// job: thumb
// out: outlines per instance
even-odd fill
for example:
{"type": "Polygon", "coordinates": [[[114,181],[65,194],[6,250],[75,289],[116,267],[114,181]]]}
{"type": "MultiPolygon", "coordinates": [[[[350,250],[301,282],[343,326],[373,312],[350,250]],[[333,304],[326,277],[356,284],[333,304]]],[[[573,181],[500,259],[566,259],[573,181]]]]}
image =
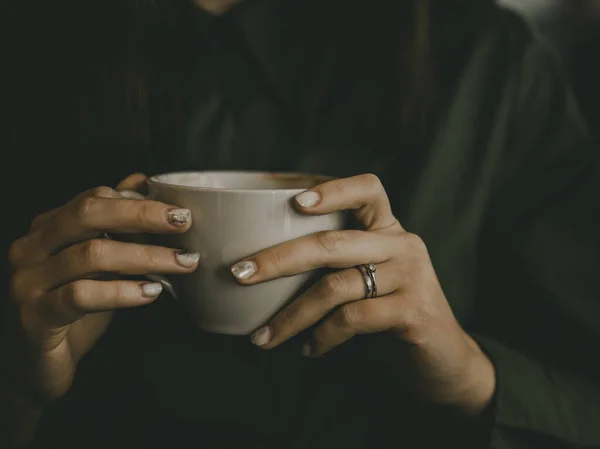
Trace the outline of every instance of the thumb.
{"type": "Polygon", "coordinates": [[[145,190],[147,178],[147,176],[141,173],[135,173],[128,176],[119,183],[116,187],[116,191],[124,190],[128,190],[141,191],[145,190]]]}

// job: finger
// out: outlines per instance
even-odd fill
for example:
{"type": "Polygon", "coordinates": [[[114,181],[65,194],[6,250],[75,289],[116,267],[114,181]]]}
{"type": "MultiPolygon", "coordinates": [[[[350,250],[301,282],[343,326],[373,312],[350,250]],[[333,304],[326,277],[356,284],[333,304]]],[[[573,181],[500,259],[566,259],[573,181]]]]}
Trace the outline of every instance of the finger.
{"type": "Polygon", "coordinates": [[[66,207],[75,204],[80,204],[86,197],[95,196],[106,198],[121,198],[120,194],[114,190],[108,187],[99,187],[82,192],[76,196],[67,204],[40,214],[31,222],[29,233],[15,241],[12,245],[9,254],[9,258],[13,267],[20,268],[37,263],[47,257],[51,252],[44,243],[45,233],[43,228],[54,221],[66,207]]]}
{"type": "Polygon", "coordinates": [[[196,269],[200,254],[183,252],[164,247],[138,244],[99,239],[93,239],[72,246],[47,259],[32,269],[32,276],[36,276],[37,282],[41,289],[47,291],[70,282],[98,273],[114,273],[126,275],[161,274],[183,274],[192,272],[196,269]]]}
{"type": "Polygon", "coordinates": [[[300,194],[296,198],[296,203],[301,211],[308,214],[325,214],[345,210],[352,210],[359,221],[369,230],[387,229],[393,226],[402,229],[399,223],[393,215],[388,197],[382,184],[377,176],[370,174],[366,174],[347,178],[329,181],[300,194]]]}
{"type": "MultiPolygon", "coordinates": [[[[347,303],[364,299],[367,294],[366,282],[361,271],[357,268],[334,272],[325,276],[311,287],[291,304],[277,314],[269,323],[266,330],[260,329],[251,340],[263,349],[270,349],[282,343],[318,322],[334,309],[347,303]]],[[[379,264],[376,273],[377,293],[380,297],[395,292],[398,283],[394,264],[379,264]]]]}
{"type": "MultiPolygon", "coordinates": [[[[30,226],[29,234],[21,238],[13,244],[12,253],[19,256],[13,258],[11,263],[14,267],[19,268],[29,264],[36,263],[45,258],[54,251],[44,244],[45,234],[42,229],[50,223],[54,228],[61,227],[61,223],[56,223],[56,220],[66,207],[77,207],[77,205],[84,205],[87,197],[111,198],[118,199],[122,198],[133,199],[144,199],[143,195],[131,190],[125,190],[121,192],[117,192],[109,187],[98,187],[82,192],[76,196],[67,204],[42,213],[35,217],[30,226]]],[[[132,181],[140,182],[140,177],[145,175],[132,175],[132,181]]],[[[127,177],[125,186],[134,184],[127,177]]],[[[50,234],[55,235],[59,241],[58,235],[51,230],[50,234]]],[[[65,242],[64,246],[74,242],[65,242]]],[[[79,239],[83,241],[86,237],[79,239]]],[[[99,233],[95,232],[93,236],[99,233]]]]}
{"type": "MultiPolygon", "coordinates": [[[[79,194],[69,201],[69,203],[77,202],[83,198],[90,196],[99,196],[109,198],[119,198],[120,196],[118,192],[108,187],[99,187],[85,191],[79,194]]],[[[35,217],[30,226],[30,232],[32,232],[44,225],[52,218],[56,216],[65,206],[64,205],[42,213],[36,217],[35,217]]]]}
{"type": "Polygon", "coordinates": [[[22,252],[29,255],[31,262],[38,262],[59,250],[74,243],[97,236],[100,232],[131,233],[161,233],[168,234],[185,232],[189,229],[192,220],[190,211],[155,201],[109,198],[98,196],[85,196],[63,207],[61,211],[49,220],[44,225],[24,238],[20,243],[23,247],[22,252]]]}
{"type": "Polygon", "coordinates": [[[46,320],[53,325],[62,326],[79,319],[86,314],[107,311],[116,309],[141,306],[150,303],[156,299],[162,291],[162,287],[160,283],[141,282],[120,280],[116,281],[79,280],[60,287],[46,294],[38,300],[39,307],[46,320]]]}
{"type": "Polygon", "coordinates": [[[130,190],[124,189],[125,190],[120,190],[118,191],[121,196],[126,199],[139,200],[145,200],[146,198],[144,195],[134,190],[130,190]]]}
{"type": "Polygon", "coordinates": [[[305,356],[317,357],[326,353],[357,335],[383,332],[392,328],[400,320],[399,316],[403,311],[399,300],[393,295],[348,303],[338,309],[320,325],[316,328],[310,341],[303,347],[302,352],[305,356]]]}
{"type": "Polygon", "coordinates": [[[57,214],[60,212],[60,207],[58,207],[40,214],[34,218],[30,225],[29,232],[32,232],[38,229],[42,226],[57,214]]]}
{"type": "Polygon", "coordinates": [[[237,263],[231,269],[232,273],[241,284],[250,285],[285,276],[290,276],[324,267],[340,269],[352,267],[364,263],[382,263],[388,260],[399,251],[401,236],[395,237],[385,234],[354,230],[344,231],[326,231],[299,238],[264,250],[248,259],[237,263]]]}
{"type": "Polygon", "coordinates": [[[135,173],[130,175],[124,179],[117,185],[116,190],[120,191],[121,190],[126,190],[141,191],[145,189],[147,181],[147,176],[141,173],[135,173]]]}

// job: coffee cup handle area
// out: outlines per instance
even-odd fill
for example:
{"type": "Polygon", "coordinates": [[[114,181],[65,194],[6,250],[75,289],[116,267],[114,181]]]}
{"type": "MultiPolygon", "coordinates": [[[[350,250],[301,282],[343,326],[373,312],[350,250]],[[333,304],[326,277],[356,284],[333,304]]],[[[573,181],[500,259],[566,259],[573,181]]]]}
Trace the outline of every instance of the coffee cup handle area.
{"type": "MultiPolygon", "coordinates": [[[[163,286],[163,290],[170,294],[173,298],[177,299],[177,295],[171,283],[168,279],[163,276],[152,274],[148,274],[143,277],[153,282],[158,282],[163,286]]],[[[146,197],[140,193],[132,190],[120,190],[119,193],[123,198],[141,200],[146,199],[146,197]]],[[[111,240],[112,238],[109,233],[104,233],[104,238],[111,240]]]]}

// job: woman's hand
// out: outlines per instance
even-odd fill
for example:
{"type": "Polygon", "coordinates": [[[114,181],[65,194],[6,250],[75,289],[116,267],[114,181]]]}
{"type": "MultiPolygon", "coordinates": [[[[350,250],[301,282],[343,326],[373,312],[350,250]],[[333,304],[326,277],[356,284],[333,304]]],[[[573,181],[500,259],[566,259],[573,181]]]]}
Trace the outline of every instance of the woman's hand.
{"type": "Polygon", "coordinates": [[[392,213],[387,194],[375,175],[362,175],[350,178],[330,181],[301,194],[296,199],[298,209],[307,214],[324,214],[342,210],[352,210],[365,229],[324,232],[281,244],[263,251],[234,266],[232,271],[242,285],[250,285],[323,267],[337,269],[314,285],[252,336],[252,342],[264,349],[272,349],[305,329],[317,324],[310,340],[303,348],[304,355],[318,357],[357,335],[387,332],[398,338],[397,352],[386,354],[392,360],[401,357],[408,359],[408,370],[403,373],[410,384],[426,400],[439,404],[458,406],[467,413],[477,415],[483,411],[492,398],[495,388],[495,371],[490,361],[457,322],[441,288],[424,243],[418,236],[406,232],[392,213]],[[376,264],[377,298],[366,299],[366,281],[357,265],[376,264]]]}
{"type": "MultiPolygon", "coordinates": [[[[42,404],[62,396],[70,386],[79,360],[91,348],[108,326],[114,309],[142,306],[151,302],[161,293],[161,284],[128,280],[103,280],[99,275],[106,273],[128,275],[175,273],[188,273],[196,269],[198,254],[180,253],[168,248],[127,243],[97,238],[105,232],[126,233],[182,233],[189,229],[191,218],[189,211],[155,201],[127,199],[111,188],[99,187],[78,196],[64,206],[38,216],[32,223],[28,234],[13,243],[8,256],[12,267],[11,295],[19,314],[18,333],[10,343],[13,349],[19,344],[18,353],[2,370],[13,370],[5,376],[19,379],[22,394],[34,398],[42,404]]],[[[120,184],[116,189],[134,189],[147,180],[144,175],[132,175],[120,184]]]]}

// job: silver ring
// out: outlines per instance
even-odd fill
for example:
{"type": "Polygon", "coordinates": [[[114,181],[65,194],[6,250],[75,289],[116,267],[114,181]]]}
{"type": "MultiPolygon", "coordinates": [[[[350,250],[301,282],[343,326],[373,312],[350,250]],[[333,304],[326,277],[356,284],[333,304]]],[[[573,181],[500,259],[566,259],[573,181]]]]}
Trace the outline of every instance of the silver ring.
{"type": "Polygon", "coordinates": [[[365,264],[357,267],[363,276],[367,292],[364,299],[371,299],[377,297],[377,290],[376,279],[375,275],[376,267],[374,264],[365,264]]]}
{"type": "Polygon", "coordinates": [[[378,296],[377,286],[376,277],[376,273],[377,269],[375,264],[368,264],[366,267],[372,280],[373,286],[372,298],[374,298],[378,296]]]}

